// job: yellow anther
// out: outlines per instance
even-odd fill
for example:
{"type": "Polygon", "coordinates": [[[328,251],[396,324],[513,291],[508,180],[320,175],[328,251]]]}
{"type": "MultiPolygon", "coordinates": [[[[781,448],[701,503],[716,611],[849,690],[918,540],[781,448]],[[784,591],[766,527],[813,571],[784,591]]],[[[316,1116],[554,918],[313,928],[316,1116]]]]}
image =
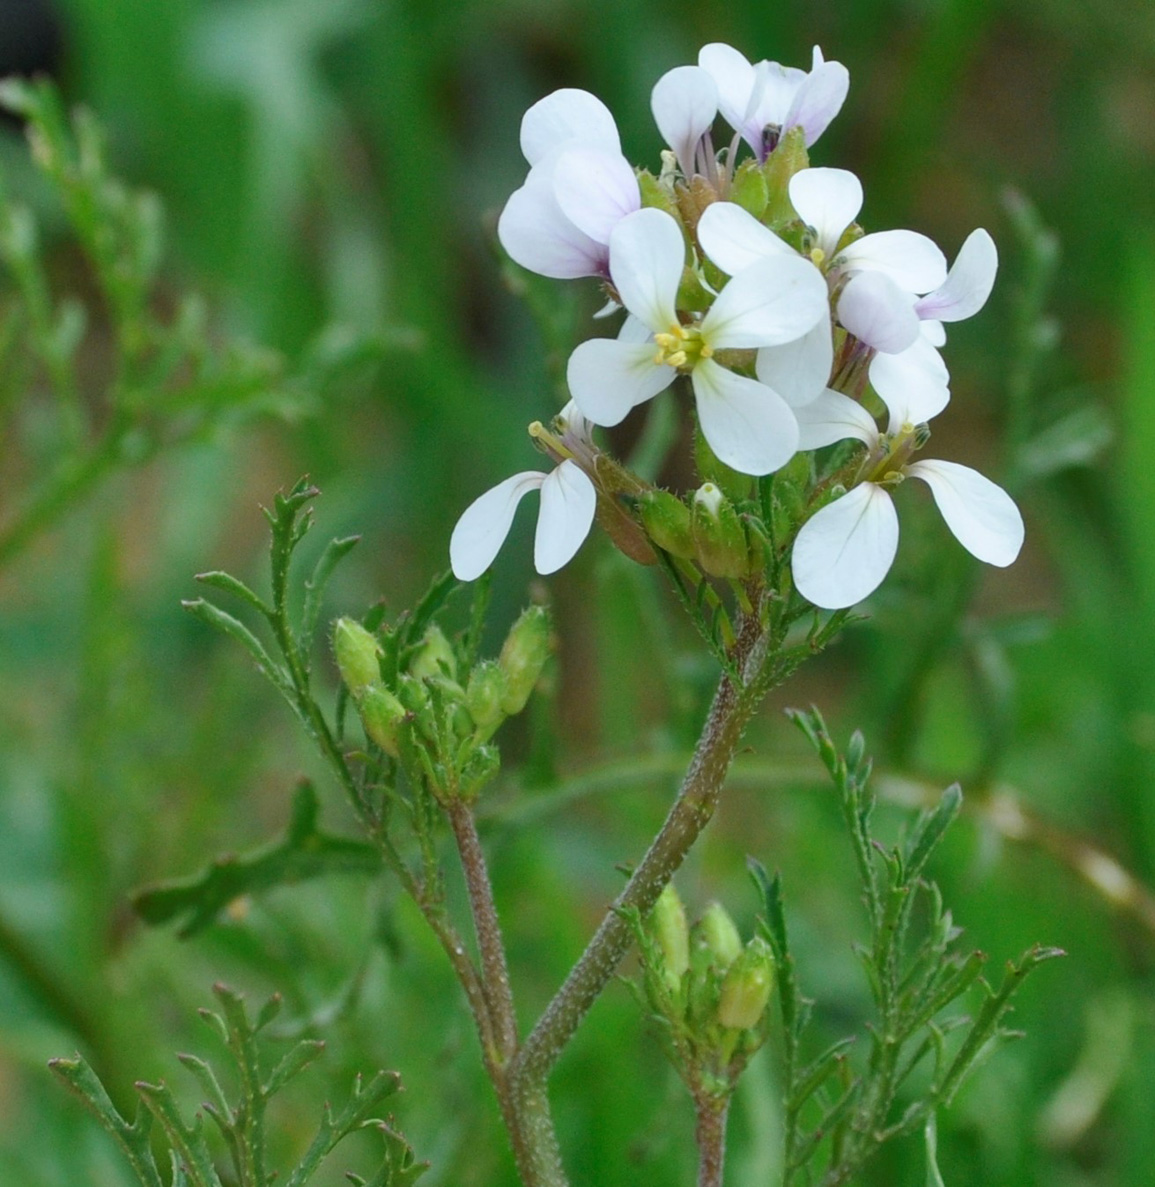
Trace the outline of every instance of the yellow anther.
{"type": "Polygon", "coordinates": [[[677,340],[673,334],[667,333],[658,333],[654,335],[654,342],[664,350],[672,348],[677,340]]]}
{"type": "Polygon", "coordinates": [[[687,354],[685,350],[679,350],[667,356],[666,361],[670,366],[676,367],[680,367],[686,364],[687,360],[687,354]]]}
{"type": "Polygon", "coordinates": [[[710,345],[703,343],[700,349],[700,358],[707,359],[712,357],[714,353],[713,349],[710,345]]]}
{"type": "Polygon", "coordinates": [[[664,349],[659,349],[652,358],[655,365],[665,365],[667,359],[666,354],[664,349]]]}
{"type": "Polygon", "coordinates": [[[826,258],[826,252],[820,247],[814,247],[809,254],[812,261],[815,265],[821,267],[826,258]]]}
{"type": "Polygon", "coordinates": [[[536,420],[528,426],[527,430],[530,437],[536,439],[544,433],[544,426],[540,420],[536,420]]]}

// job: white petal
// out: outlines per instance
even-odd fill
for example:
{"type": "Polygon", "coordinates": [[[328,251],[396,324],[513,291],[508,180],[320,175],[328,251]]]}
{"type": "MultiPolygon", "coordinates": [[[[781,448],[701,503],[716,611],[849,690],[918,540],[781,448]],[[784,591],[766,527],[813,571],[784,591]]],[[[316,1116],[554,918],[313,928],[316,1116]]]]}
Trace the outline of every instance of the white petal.
{"type": "Polygon", "coordinates": [[[860,404],[844,394],[828,389],[808,404],[794,409],[800,431],[799,450],[818,449],[848,438],[857,439],[871,447],[878,443],[880,434],[873,418],[860,404]]]}
{"type": "Polygon", "coordinates": [[[998,265],[997,249],[991,236],[983,229],[978,228],[969,235],[959,252],[944,284],[920,300],[915,307],[920,317],[942,321],[957,321],[971,317],[983,308],[993,287],[998,265]]]}
{"type": "MultiPolygon", "coordinates": [[[[653,341],[653,333],[645,323],[628,313],[617,333],[617,339],[622,342],[633,343],[649,343],[653,341]]],[[[656,353],[656,347],[651,347],[651,353],[656,353]]]]}
{"type": "Polygon", "coordinates": [[[535,537],[534,560],[536,571],[543,576],[555,572],[572,558],[586,538],[593,523],[597,500],[596,491],[589,477],[571,460],[566,459],[545,479],[541,489],[541,503],[535,537]]]}
{"type": "Polygon", "coordinates": [[[940,354],[921,336],[910,348],[898,354],[879,354],[872,360],[869,370],[870,381],[890,412],[888,431],[894,434],[904,425],[925,423],[941,412],[950,401],[949,376],[940,354]]]}
{"type": "Polygon", "coordinates": [[[849,73],[841,63],[834,61],[816,65],[795,94],[783,126],[783,132],[800,125],[804,130],[806,147],[810,146],[818,139],[841,110],[849,89],[849,73]]]}
{"type": "Polygon", "coordinates": [[[931,345],[937,348],[944,346],[946,342],[946,335],[945,328],[940,320],[921,320],[920,329],[922,337],[931,345]]]}
{"type": "Polygon", "coordinates": [[[523,154],[531,166],[537,164],[549,151],[566,142],[575,140],[588,145],[601,147],[611,152],[620,153],[620,140],[614,119],[608,108],[599,99],[584,90],[565,88],[552,92],[527,109],[522,121],[520,141],[523,154]]]}
{"type": "Polygon", "coordinates": [[[844,231],[856,218],[862,207],[863,192],[860,180],[850,171],[831,168],[807,168],[796,173],[791,179],[789,185],[790,200],[800,218],[817,232],[818,244],[827,255],[833,254],[844,231]]]}
{"type": "Polygon", "coordinates": [[[859,272],[851,277],[840,295],[837,308],[838,320],[852,334],[877,350],[889,353],[899,353],[913,344],[920,331],[919,319],[914,310],[911,296],[880,272],[859,272]]]}
{"type": "Polygon", "coordinates": [[[655,348],[652,343],[632,343],[619,340],[599,338],[589,340],[579,345],[570,356],[567,368],[567,381],[572,396],[585,416],[597,425],[610,426],[618,424],[632,408],[656,395],[671,383],[676,373],[675,368],[654,363],[655,348]]]}
{"type": "Polygon", "coordinates": [[[778,256],[797,256],[796,252],[773,232],[762,224],[747,211],[735,203],[718,201],[708,205],[697,225],[697,238],[703,250],[713,263],[730,276],[734,276],[757,261],[778,256]]]}
{"type": "Polygon", "coordinates": [[[542,486],[548,476],[542,472],[528,471],[513,475],[477,498],[460,517],[451,535],[450,546],[451,566],[455,576],[461,581],[473,581],[489,568],[509,533],[517,506],[526,493],[542,486]]]}
{"type": "Polygon", "coordinates": [[[717,88],[720,113],[735,131],[741,131],[755,83],[755,69],[740,52],[722,43],[712,43],[703,47],[698,54],[698,64],[710,74],[717,88]]]}
{"type": "Polygon", "coordinates": [[[925,235],[907,230],[893,230],[868,234],[850,245],[838,256],[844,267],[850,271],[871,270],[880,272],[892,279],[899,287],[911,293],[926,293],[942,285],[946,279],[946,262],[943,254],[936,244],[925,235]]]}
{"type": "Polygon", "coordinates": [[[767,124],[781,129],[785,127],[792,102],[807,78],[806,72],[793,67],[785,67],[778,63],[764,61],[755,66],[756,74],[755,95],[747,110],[746,125],[756,137],[760,137],[767,124]]]}
{"type": "Polygon", "coordinates": [[[741,473],[759,475],[770,473],[788,462],[797,450],[798,428],[794,413],[778,394],[757,381],[730,371],[708,358],[700,362],[691,373],[701,430],[714,453],[723,462],[741,473]]]}
{"type": "Polygon", "coordinates": [[[808,332],[828,311],[828,292],[825,279],[811,261],[795,256],[761,260],[745,269],[727,283],[704,318],[701,327],[703,339],[714,349],[772,346],[792,341],[808,332]]]}
{"type": "Polygon", "coordinates": [[[1003,489],[971,468],[939,459],[914,462],[906,467],[906,474],[922,479],[929,485],[936,503],[948,527],[961,544],[978,559],[999,567],[1007,567],[1017,558],[1024,539],[1024,526],[1018,507],[1003,489]]]}
{"type": "Polygon", "coordinates": [[[794,544],[792,565],[795,584],[800,593],[816,606],[827,609],[849,608],[868,596],[881,584],[893,562],[898,542],[898,522],[892,499],[883,488],[867,481],[819,511],[803,525],[794,544]]]}
{"type": "Polygon", "coordinates": [[[553,191],[559,206],[571,223],[598,243],[608,244],[612,230],[623,217],[638,210],[641,204],[640,190],[634,170],[621,154],[613,154],[596,149],[580,147],[562,151],[553,170],[553,191]]]}
{"type": "Polygon", "coordinates": [[[759,350],[756,361],[756,373],[759,380],[779,393],[789,405],[796,408],[809,402],[821,394],[829,381],[833,360],[833,342],[829,318],[823,315],[811,330],[799,338],[781,345],[764,347],[759,350]]]}
{"type": "Polygon", "coordinates": [[[646,208],[624,217],[614,229],[610,241],[610,274],[624,306],[653,330],[663,332],[677,324],[675,304],[685,260],[685,246],[681,229],[672,216],[655,208],[646,208]]]}
{"type": "Polygon", "coordinates": [[[693,176],[695,150],[704,133],[710,129],[718,112],[718,89],[711,75],[701,67],[681,66],[666,72],[654,87],[651,96],[651,108],[656,123],[665,141],[673,150],[686,177],[693,176]]]}
{"type": "Polygon", "coordinates": [[[608,274],[608,248],[592,239],[572,224],[554,198],[550,177],[531,173],[527,182],[510,196],[498,221],[498,237],[506,252],[520,265],[543,276],[565,279],[608,274]]]}

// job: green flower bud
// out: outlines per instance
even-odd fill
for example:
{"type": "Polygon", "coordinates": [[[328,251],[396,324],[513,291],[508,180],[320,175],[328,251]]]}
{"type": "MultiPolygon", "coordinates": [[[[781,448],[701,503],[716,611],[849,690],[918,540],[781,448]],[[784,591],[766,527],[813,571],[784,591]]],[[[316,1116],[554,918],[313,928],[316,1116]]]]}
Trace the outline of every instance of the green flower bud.
{"type": "Polygon", "coordinates": [[[743,952],[742,940],[736,926],[726,909],[719,902],[711,902],[695,927],[695,940],[708,951],[711,965],[719,971],[726,971],[743,952]]]}
{"type": "Polygon", "coordinates": [[[342,680],[355,700],[359,699],[367,688],[381,683],[379,660],[382,653],[380,645],[373,634],[353,619],[343,617],[336,620],[333,629],[333,647],[336,663],[342,680]]]}
{"type": "Polygon", "coordinates": [[[647,170],[640,170],[637,176],[642,207],[652,207],[663,210],[674,218],[678,218],[678,209],[672,192],[668,189],[651,173],[647,170]]]}
{"type": "Polygon", "coordinates": [[[479,731],[489,737],[505,719],[506,715],[501,705],[508,692],[508,682],[500,666],[494,661],[484,661],[476,666],[470,676],[466,692],[465,704],[479,731]]]}
{"type": "Polygon", "coordinates": [[[714,576],[736,578],[747,576],[751,570],[750,550],[744,528],[732,504],[725,499],[718,487],[711,483],[705,483],[694,495],[691,519],[691,530],[697,559],[705,571],[714,576]]]}
{"type": "Polygon", "coordinates": [[[666,885],[655,904],[650,917],[650,926],[662,955],[667,981],[671,990],[677,991],[680,986],[682,977],[689,967],[689,933],[684,907],[672,882],[666,885]]]}
{"type": "Polygon", "coordinates": [[[748,159],[737,169],[730,187],[729,200],[744,208],[757,219],[761,218],[766,209],[769,197],[769,190],[766,175],[756,159],[748,159]]]}
{"type": "Polygon", "coordinates": [[[685,503],[671,492],[663,490],[652,490],[642,495],[638,504],[643,524],[648,534],[658,546],[677,557],[688,559],[695,554],[690,524],[691,514],[685,503]]]}
{"type": "Polygon", "coordinates": [[[730,967],[721,986],[717,1016],[718,1022],[724,1027],[735,1030],[747,1030],[756,1027],[760,1022],[768,1004],[774,986],[775,968],[771,949],[761,937],[755,937],[730,967]]]}
{"type": "Polygon", "coordinates": [[[717,458],[701,431],[697,429],[694,435],[694,455],[696,468],[703,481],[715,484],[727,498],[739,502],[750,497],[753,481],[751,477],[733,469],[717,458]]]}
{"type": "Polygon", "coordinates": [[[446,675],[451,679],[456,679],[457,665],[456,658],[451,645],[439,626],[433,624],[428,629],[417,652],[409,665],[410,673],[420,679],[435,677],[446,675]]]}
{"type": "Polygon", "coordinates": [[[807,167],[809,163],[805,143],[805,133],[801,126],[790,129],[781,139],[764,164],[763,170],[767,183],[768,201],[762,220],[774,231],[794,220],[797,216],[790,201],[788,190],[790,180],[796,172],[807,167]]]}
{"type": "Polygon", "coordinates": [[[548,612],[542,606],[529,606],[512,627],[505,641],[498,662],[508,684],[501,702],[502,711],[509,717],[520,713],[525,706],[542,672],[551,650],[551,626],[548,612]]]}
{"type": "Polygon", "coordinates": [[[357,707],[367,735],[390,756],[397,757],[399,731],[407,713],[405,706],[381,684],[366,687],[359,698],[357,707]]]}

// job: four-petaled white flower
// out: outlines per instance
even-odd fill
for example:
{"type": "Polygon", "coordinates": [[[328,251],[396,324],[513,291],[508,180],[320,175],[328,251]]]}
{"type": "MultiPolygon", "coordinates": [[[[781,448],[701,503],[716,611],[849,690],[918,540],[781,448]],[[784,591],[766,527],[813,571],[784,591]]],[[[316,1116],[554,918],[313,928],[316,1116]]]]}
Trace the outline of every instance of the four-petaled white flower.
{"type": "Polygon", "coordinates": [[[632,408],[660,393],[681,370],[690,374],[702,433],[718,458],[738,471],[755,476],[768,473],[787,463],[797,447],[797,424],[786,400],[765,384],[725,368],[713,357],[719,350],[756,348],[791,342],[810,331],[827,311],[827,290],[820,273],[797,256],[760,262],[738,274],[723,288],[701,320],[684,325],[676,312],[677,291],[682,280],[686,249],[681,229],[673,217],[657,209],[644,209],[621,220],[610,237],[610,276],[630,317],[618,339],[594,339],[581,344],[570,357],[567,374],[571,394],[585,415],[597,424],[611,426],[620,422],[632,408]]]}
{"type": "MultiPolygon", "coordinates": [[[[508,535],[520,500],[532,490],[540,490],[541,497],[534,547],[534,566],[541,575],[553,573],[571,560],[591,530],[598,497],[592,481],[572,458],[566,458],[551,472],[529,471],[517,473],[478,497],[459,518],[450,539],[451,568],[458,580],[473,581],[489,568],[508,535]]],[[[590,446],[590,427],[571,400],[558,418],[563,443],[574,450],[590,446]]]]}
{"type": "Polygon", "coordinates": [[[798,411],[801,449],[816,449],[846,438],[856,438],[868,445],[863,481],[813,515],[802,527],[795,540],[792,565],[796,589],[814,605],[827,609],[850,608],[873,592],[883,581],[896,555],[899,532],[897,514],[888,488],[911,476],[926,482],[949,529],[967,550],[986,563],[1004,568],[1016,559],[1024,538],[1023,520],[1014,502],[1000,487],[969,467],[942,460],[909,461],[918,441],[916,426],[929,420],[945,407],[944,388],[928,387],[911,398],[890,402],[888,431],[884,437],[867,411],[848,396],[829,390],[798,411]]]}

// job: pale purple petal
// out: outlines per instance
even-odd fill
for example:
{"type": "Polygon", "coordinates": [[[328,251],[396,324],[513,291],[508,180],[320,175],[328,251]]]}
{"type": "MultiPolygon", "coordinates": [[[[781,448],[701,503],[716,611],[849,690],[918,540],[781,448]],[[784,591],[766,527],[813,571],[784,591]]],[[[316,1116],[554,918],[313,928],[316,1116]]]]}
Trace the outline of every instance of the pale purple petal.
{"type": "Polygon", "coordinates": [[[833,362],[833,345],[830,319],[823,315],[810,331],[793,341],[760,349],[756,359],[756,373],[759,380],[779,393],[788,404],[795,408],[808,403],[822,393],[829,381],[833,362]]]}
{"type": "Polygon", "coordinates": [[[793,412],[778,394],[757,381],[730,371],[709,358],[700,362],[691,373],[701,431],[716,456],[725,464],[742,473],[753,475],[767,474],[783,466],[797,452],[798,426],[793,412]]]}
{"type": "Polygon", "coordinates": [[[879,441],[880,434],[873,418],[860,404],[844,394],[828,389],[808,404],[794,408],[800,431],[799,450],[818,449],[848,438],[856,439],[873,448],[879,441]]]}
{"type": "Polygon", "coordinates": [[[763,260],[745,269],[727,283],[704,318],[701,327],[703,339],[714,349],[762,347],[789,342],[807,333],[828,312],[828,292],[825,280],[810,261],[797,256],[763,260]]]}
{"type": "Polygon", "coordinates": [[[511,195],[498,221],[498,237],[505,250],[514,261],[531,271],[547,277],[566,279],[595,275],[608,276],[608,246],[597,242],[573,225],[563,212],[554,197],[551,180],[547,175],[531,173],[525,184],[511,195]]]}
{"type": "Polygon", "coordinates": [[[794,544],[792,565],[795,586],[807,600],[824,609],[844,609],[855,605],[877,589],[892,565],[898,545],[898,521],[892,499],[884,489],[867,481],[821,509],[803,525],[794,544]]]}
{"type": "Polygon", "coordinates": [[[839,255],[839,260],[844,269],[851,271],[873,270],[886,275],[901,288],[913,294],[922,294],[937,288],[945,282],[947,273],[945,257],[936,244],[926,236],[909,230],[893,230],[869,234],[847,246],[839,255]]]}
{"type": "Polygon", "coordinates": [[[535,165],[553,149],[569,141],[576,141],[620,154],[620,140],[613,116],[605,104],[587,91],[565,87],[551,93],[530,107],[523,116],[520,139],[523,154],[531,166],[535,165]]]}
{"type": "Polygon", "coordinates": [[[651,108],[656,123],[666,143],[673,149],[685,177],[694,175],[695,150],[703,135],[711,128],[718,111],[718,89],[710,73],[698,66],[681,66],[666,72],[654,87],[651,96],[651,108]]]}
{"type": "Polygon", "coordinates": [[[944,283],[917,303],[916,310],[921,318],[943,321],[957,321],[971,317],[983,308],[993,287],[998,265],[997,249],[991,236],[980,227],[969,235],[959,252],[944,283]]]}
{"type": "Polygon", "coordinates": [[[623,218],[612,231],[610,242],[610,272],[622,302],[629,312],[643,321],[654,331],[667,332],[678,323],[675,306],[685,261],[685,244],[680,226],[668,213],[654,208],[645,208],[623,218]]]}
{"type": "Polygon", "coordinates": [[[570,356],[567,368],[567,381],[572,396],[584,415],[597,425],[610,426],[618,424],[632,408],[656,395],[673,381],[676,371],[673,367],[654,363],[655,349],[653,343],[634,343],[620,340],[599,338],[589,340],[579,345],[570,356]]]}
{"type": "Polygon", "coordinates": [[[924,460],[907,465],[905,473],[926,481],[949,529],[963,546],[973,555],[984,562],[1000,567],[1007,567],[1017,558],[1024,539],[1024,526],[1018,507],[1003,489],[973,469],[959,464],[940,460],[924,460]]]}
{"type": "Polygon", "coordinates": [[[929,421],[946,407],[950,398],[948,372],[937,350],[920,336],[910,348],[898,354],[879,354],[872,360],[869,370],[870,381],[890,412],[888,432],[896,433],[906,424],[915,425],[929,421]]]}
{"type": "Polygon", "coordinates": [[[541,503],[535,537],[534,558],[535,568],[539,574],[547,575],[559,569],[572,558],[586,538],[593,523],[597,499],[596,491],[589,477],[572,460],[566,459],[544,481],[541,488],[541,503]]]}
{"type": "Polygon", "coordinates": [[[709,259],[728,275],[733,276],[760,260],[777,256],[797,256],[796,252],[772,231],[735,203],[719,201],[708,205],[697,225],[698,242],[709,259]]]}
{"type": "Polygon", "coordinates": [[[698,64],[710,74],[717,88],[719,101],[719,109],[723,117],[736,132],[742,130],[755,82],[755,69],[740,52],[722,43],[714,43],[703,46],[698,55],[698,64]]]}
{"type": "Polygon", "coordinates": [[[528,471],[513,475],[477,498],[460,517],[451,535],[450,546],[451,566],[455,576],[461,581],[473,581],[489,568],[509,533],[517,506],[526,493],[542,486],[548,476],[542,472],[528,471]]]}
{"type": "Polygon", "coordinates": [[[783,133],[798,125],[804,129],[806,147],[810,146],[818,139],[841,110],[849,89],[849,73],[841,63],[833,62],[817,63],[796,92],[783,125],[783,133]]]}
{"type": "Polygon", "coordinates": [[[819,247],[829,256],[833,254],[844,231],[856,218],[862,207],[863,193],[861,182],[854,174],[846,170],[831,168],[807,168],[796,173],[790,180],[789,191],[790,200],[799,217],[817,232],[819,247]]]}
{"type": "Polygon", "coordinates": [[[792,103],[808,76],[806,72],[797,68],[783,66],[776,62],[763,61],[757,64],[754,93],[747,114],[747,124],[758,138],[768,125],[781,129],[785,128],[792,103]]]}
{"type": "Polygon", "coordinates": [[[877,350],[889,353],[900,353],[913,344],[920,331],[919,319],[913,308],[912,296],[880,272],[857,272],[846,284],[839,298],[837,310],[839,322],[852,334],[877,350]]]}
{"type": "Polygon", "coordinates": [[[607,244],[614,228],[621,219],[641,208],[641,198],[637,178],[632,167],[623,156],[589,148],[578,147],[561,152],[553,169],[553,191],[559,207],[573,225],[597,242],[607,244]]]}

